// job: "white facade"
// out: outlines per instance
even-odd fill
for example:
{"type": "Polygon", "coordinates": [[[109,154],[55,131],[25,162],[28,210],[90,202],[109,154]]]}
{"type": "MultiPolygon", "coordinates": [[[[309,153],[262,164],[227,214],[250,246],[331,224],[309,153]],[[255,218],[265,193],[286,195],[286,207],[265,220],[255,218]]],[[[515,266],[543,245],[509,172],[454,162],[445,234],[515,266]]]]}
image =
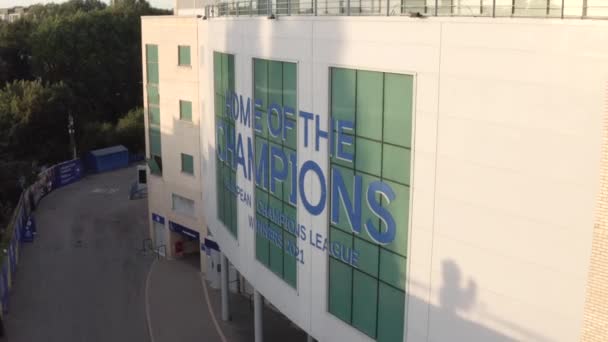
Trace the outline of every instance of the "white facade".
{"type": "MultiPolygon", "coordinates": [[[[213,72],[213,51],[235,55],[235,91],[245,98],[253,97],[252,58],[297,62],[298,109],[328,117],[329,68],[335,66],[413,75],[415,79],[414,124],[410,208],[410,214],[404,341],[574,341],[580,338],[601,156],[601,121],[606,112],[608,77],[608,23],[600,21],[570,21],[539,19],[429,18],[280,17],[277,21],[254,17],[200,19],[183,17],[179,19],[143,18],[143,44],[158,41],[160,51],[173,49],[187,33],[168,35],[169,29],[147,29],[167,21],[196,23],[183,30],[197,29],[197,39],[192,43],[193,68],[198,68],[198,95],[186,85],[180,89],[200,101],[200,145],[188,147],[200,154],[201,185],[183,183],[184,188],[201,186],[200,222],[205,222],[228,259],[258,291],[292,321],[320,341],[371,341],[369,337],[327,312],[327,254],[303,242],[304,265],[298,265],[297,290],[288,285],[255,259],[255,234],[248,221],[254,209],[238,201],[238,240],[233,237],[217,217],[216,186],[213,72]]],[[[302,146],[303,126],[298,125],[298,161],[313,160],[329,175],[328,155],[302,146]]],[[[313,217],[298,202],[298,221],[327,235],[328,209],[313,217]]],[[[150,190],[150,209],[160,205],[157,198],[171,200],[170,192],[150,190]]],[[[321,192],[317,183],[306,180],[307,197],[318,200],[321,192]]],[[[240,176],[236,183],[247,193],[254,194],[254,183],[240,176]]],[[[176,136],[171,144],[163,145],[163,159],[182,143],[176,136]]],[[[236,125],[243,138],[252,136],[252,131],[236,125]]],[[[164,180],[182,179],[177,175],[166,174],[164,180]]],[[[320,128],[328,130],[326,119],[320,128]]],[[[160,58],[162,80],[164,61],[160,58]]],[[[164,95],[161,83],[161,108],[164,95]]]]}

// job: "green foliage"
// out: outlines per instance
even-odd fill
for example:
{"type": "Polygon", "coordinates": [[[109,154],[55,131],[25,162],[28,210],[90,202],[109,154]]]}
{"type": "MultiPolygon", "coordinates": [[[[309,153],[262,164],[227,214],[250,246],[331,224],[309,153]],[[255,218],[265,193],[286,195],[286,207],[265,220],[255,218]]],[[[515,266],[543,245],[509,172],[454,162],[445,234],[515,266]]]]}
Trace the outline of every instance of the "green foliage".
{"type": "Polygon", "coordinates": [[[0,221],[3,208],[13,205],[21,190],[16,181],[21,176],[28,177],[36,172],[36,165],[52,164],[70,158],[70,144],[67,126],[70,113],[75,118],[76,142],[80,153],[122,143],[133,152],[144,151],[144,122],[142,108],[141,31],[140,16],[145,15],[163,15],[171,12],[152,8],[145,0],[118,0],[114,6],[108,6],[98,0],[71,0],[61,4],[34,5],[29,7],[25,17],[13,23],[0,22],[0,221]]]}
{"type": "Polygon", "coordinates": [[[37,161],[41,163],[49,163],[64,159],[69,156],[69,142],[67,132],[67,119],[72,97],[70,90],[64,83],[44,84],[39,80],[33,81],[14,81],[6,85],[0,92],[0,146],[4,151],[9,160],[37,161]]]}
{"type": "Polygon", "coordinates": [[[116,139],[117,143],[124,145],[133,153],[141,153],[145,152],[145,131],[144,112],[142,107],[139,107],[128,112],[124,117],[120,118],[116,126],[116,139]]]}

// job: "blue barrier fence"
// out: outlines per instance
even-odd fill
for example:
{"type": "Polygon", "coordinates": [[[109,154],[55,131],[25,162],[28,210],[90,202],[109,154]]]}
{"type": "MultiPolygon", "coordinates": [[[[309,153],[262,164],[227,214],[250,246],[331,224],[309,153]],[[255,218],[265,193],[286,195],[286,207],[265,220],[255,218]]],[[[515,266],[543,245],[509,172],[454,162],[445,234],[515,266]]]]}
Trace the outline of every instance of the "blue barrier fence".
{"type": "Polygon", "coordinates": [[[83,176],[84,172],[82,163],[80,159],[75,159],[54,165],[46,169],[39,174],[36,182],[23,191],[7,227],[0,248],[0,301],[2,312],[7,313],[9,309],[9,294],[13,284],[13,278],[18,266],[21,247],[23,243],[33,242],[36,230],[36,224],[31,211],[33,211],[42,198],[54,190],[80,180],[83,176]]]}

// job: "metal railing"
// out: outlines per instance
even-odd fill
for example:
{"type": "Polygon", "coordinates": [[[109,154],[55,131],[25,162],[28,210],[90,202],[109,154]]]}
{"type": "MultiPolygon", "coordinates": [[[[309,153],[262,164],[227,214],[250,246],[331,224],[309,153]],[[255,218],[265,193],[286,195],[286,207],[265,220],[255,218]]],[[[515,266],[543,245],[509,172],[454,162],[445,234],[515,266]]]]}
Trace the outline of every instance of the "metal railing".
{"type": "Polygon", "coordinates": [[[375,16],[413,16],[417,17],[434,16],[504,17],[566,18],[586,18],[604,19],[608,18],[608,0],[232,0],[223,0],[212,4],[203,6],[206,18],[234,16],[375,16]]]}

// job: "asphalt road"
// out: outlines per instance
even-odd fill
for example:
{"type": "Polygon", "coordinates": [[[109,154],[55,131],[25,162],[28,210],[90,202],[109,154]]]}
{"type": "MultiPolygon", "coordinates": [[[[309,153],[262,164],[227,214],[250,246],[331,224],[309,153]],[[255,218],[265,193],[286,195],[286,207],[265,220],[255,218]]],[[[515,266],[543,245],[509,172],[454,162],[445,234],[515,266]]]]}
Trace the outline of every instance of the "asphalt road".
{"type": "Polygon", "coordinates": [[[64,342],[128,341],[145,342],[149,341],[144,299],[145,279],[152,260],[138,253],[143,239],[147,236],[147,204],[145,199],[129,201],[128,196],[131,183],[137,178],[135,168],[131,168],[88,177],[79,182],[55,191],[42,200],[35,214],[39,231],[33,244],[24,244],[13,290],[10,296],[10,309],[5,321],[7,340],[13,342],[59,341],[64,342]]]}

